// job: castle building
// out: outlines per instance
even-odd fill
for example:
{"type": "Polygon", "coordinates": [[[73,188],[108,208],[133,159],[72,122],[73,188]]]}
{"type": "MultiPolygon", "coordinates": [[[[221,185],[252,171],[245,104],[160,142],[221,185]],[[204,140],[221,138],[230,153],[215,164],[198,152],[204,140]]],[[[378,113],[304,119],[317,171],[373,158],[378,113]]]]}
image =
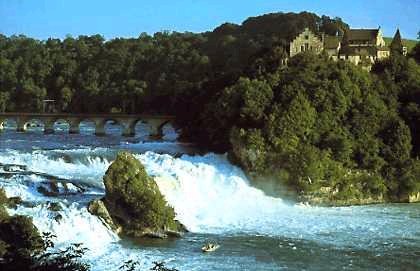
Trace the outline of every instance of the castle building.
{"type": "Polygon", "coordinates": [[[307,28],[306,27],[302,33],[301,33],[294,39],[290,42],[289,54],[291,58],[292,57],[302,52],[309,51],[311,51],[315,53],[321,53],[323,49],[323,43],[321,39],[311,31],[307,28]]]}
{"type": "Polygon", "coordinates": [[[368,68],[374,63],[379,60],[386,58],[390,56],[390,49],[385,42],[380,28],[376,29],[349,29],[345,31],[343,35],[332,36],[322,34],[321,36],[314,34],[310,29],[306,28],[290,42],[289,55],[291,57],[302,52],[309,51],[313,52],[317,54],[324,52],[330,57],[335,60],[341,59],[352,63],[356,65],[361,65],[368,68]]]}
{"type": "Polygon", "coordinates": [[[380,28],[376,29],[350,29],[344,32],[343,37],[341,41],[341,50],[337,51],[337,55],[339,59],[347,60],[356,65],[360,63],[363,65],[370,65],[379,60],[389,57],[390,53],[390,49],[386,45],[380,28]]]}

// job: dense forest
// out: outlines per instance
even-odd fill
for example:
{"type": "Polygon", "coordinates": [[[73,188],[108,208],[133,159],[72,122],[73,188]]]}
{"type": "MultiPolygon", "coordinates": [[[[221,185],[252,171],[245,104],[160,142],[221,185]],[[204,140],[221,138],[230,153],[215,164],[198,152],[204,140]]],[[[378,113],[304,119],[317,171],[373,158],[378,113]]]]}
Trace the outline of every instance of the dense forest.
{"type": "Polygon", "coordinates": [[[0,111],[41,111],[43,99],[55,99],[57,110],[67,112],[90,112],[163,113],[176,115],[179,126],[183,128],[183,137],[191,139],[212,150],[229,153],[231,158],[253,177],[274,179],[291,187],[299,194],[307,194],[325,187],[332,188],[331,199],[374,198],[395,201],[403,200],[411,193],[420,191],[420,64],[420,42],[406,58],[398,44],[394,44],[390,59],[374,64],[371,73],[344,61],[334,62],[324,55],[300,54],[290,59],[287,66],[282,65],[290,39],[307,27],[318,34],[341,35],[349,26],[339,18],[320,17],[312,13],[275,13],[247,19],[240,25],[225,23],[212,31],[198,34],[193,33],[160,32],[151,36],[144,33],[137,38],[105,40],[99,35],[41,41],[23,36],[0,36],[0,111]]]}
{"type": "Polygon", "coordinates": [[[72,112],[101,112],[120,111],[128,113],[151,112],[180,113],[184,105],[191,106],[191,100],[206,92],[215,91],[213,85],[222,88],[231,84],[251,68],[255,69],[264,54],[274,53],[273,57],[283,57],[284,49],[291,37],[295,36],[303,27],[308,26],[315,31],[333,33],[338,29],[349,27],[340,20],[333,20],[327,17],[320,18],[313,14],[308,13],[292,14],[275,14],[249,19],[241,25],[224,24],[210,32],[200,34],[168,32],[160,32],[151,36],[143,33],[137,38],[126,39],[118,38],[107,41],[100,35],[71,37],[41,41],[23,36],[6,37],[0,34],[0,111],[38,111],[42,109],[42,99],[56,99],[58,110],[72,112]]]}

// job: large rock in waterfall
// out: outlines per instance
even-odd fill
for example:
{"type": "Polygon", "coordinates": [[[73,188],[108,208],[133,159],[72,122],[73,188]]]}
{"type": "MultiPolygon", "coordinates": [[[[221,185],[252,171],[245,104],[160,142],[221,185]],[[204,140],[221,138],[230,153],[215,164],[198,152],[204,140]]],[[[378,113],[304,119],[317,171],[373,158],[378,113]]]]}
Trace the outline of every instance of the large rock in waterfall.
{"type": "Polygon", "coordinates": [[[106,192],[106,196],[102,199],[104,206],[97,202],[91,203],[89,206],[91,213],[98,215],[114,229],[119,229],[118,232],[125,236],[132,237],[151,237],[164,238],[168,236],[181,236],[185,231],[185,227],[175,220],[175,213],[173,208],[169,206],[160,191],[154,179],[147,175],[143,165],[131,154],[127,152],[122,152],[117,155],[116,159],[109,167],[104,177],[104,181],[106,192]],[[110,221],[109,216],[112,218],[112,224],[110,221]]]}

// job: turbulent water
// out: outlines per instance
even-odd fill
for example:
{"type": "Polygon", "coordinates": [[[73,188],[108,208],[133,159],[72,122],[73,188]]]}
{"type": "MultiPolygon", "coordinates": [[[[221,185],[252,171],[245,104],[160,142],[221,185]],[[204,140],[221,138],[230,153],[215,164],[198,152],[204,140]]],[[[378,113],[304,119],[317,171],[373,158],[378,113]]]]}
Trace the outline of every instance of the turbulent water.
{"type": "Polygon", "coordinates": [[[39,128],[24,134],[15,133],[12,127],[0,134],[0,164],[6,165],[0,172],[0,186],[4,187],[8,196],[20,196],[27,203],[15,209],[9,209],[10,213],[30,215],[40,231],[54,233],[57,237],[54,241],[59,249],[73,243],[82,243],[89,249],[84,258],[94,270],[116,270],[127,260],[138,260],[144,270],[148,270],[154,261],[165,261],[166,265],[181,270],[420,270],[420,204],[395,204],[333,208],[322,208],[284,202],[281,198],[268,197],[264,192],[253,187],[240,169],[230,164],[224,155],[200,154],[191,145],[177,143],[175,132],[168,128],[164,141],[148,142],[145,127],[139,127],[139,136],[129,141],[119,136],[117,128],[109,125],[107,129],[110,135],[105,137],[94,137],[90,125],[82,126],[82,135],[68,135],[63,127],[56,127],[59,133],[44,136],[39,128]],[[132,151],[155,179],[170,205],[174,207],[178,218],[191,232],[179,240],[152,240],[135,243],[121,240],[104,226],[101,221],[87,212],[86,207],[90,200],[104,196],[102,177],[118,151],[123,149],[132,151]],[[45,186],[52,178],[60,183],[60,196],[47,197],[38,192],[40,186],[45,186]],[[208,240],[214,240],[222,246],[214,253],[202,254],[200,247],[208,240]],[[57,213],[49,209],[50,202],[58,202],[63,209],[57,213]],[[61,219],[56,218],[59,212],[61,219]]]}

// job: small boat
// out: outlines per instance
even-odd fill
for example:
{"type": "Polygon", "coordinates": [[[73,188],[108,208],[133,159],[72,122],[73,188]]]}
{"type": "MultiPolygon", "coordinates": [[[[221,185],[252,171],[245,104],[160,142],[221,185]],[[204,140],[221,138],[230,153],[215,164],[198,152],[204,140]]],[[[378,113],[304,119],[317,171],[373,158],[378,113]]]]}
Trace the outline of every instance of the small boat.
{"type": "Polygon", "coordinates": [[[206,245],[202,247],[202,251],[205,252],[212,252],[216,250],[220,247],[220,245],[213,243],[207,243],[206,245]]]}

